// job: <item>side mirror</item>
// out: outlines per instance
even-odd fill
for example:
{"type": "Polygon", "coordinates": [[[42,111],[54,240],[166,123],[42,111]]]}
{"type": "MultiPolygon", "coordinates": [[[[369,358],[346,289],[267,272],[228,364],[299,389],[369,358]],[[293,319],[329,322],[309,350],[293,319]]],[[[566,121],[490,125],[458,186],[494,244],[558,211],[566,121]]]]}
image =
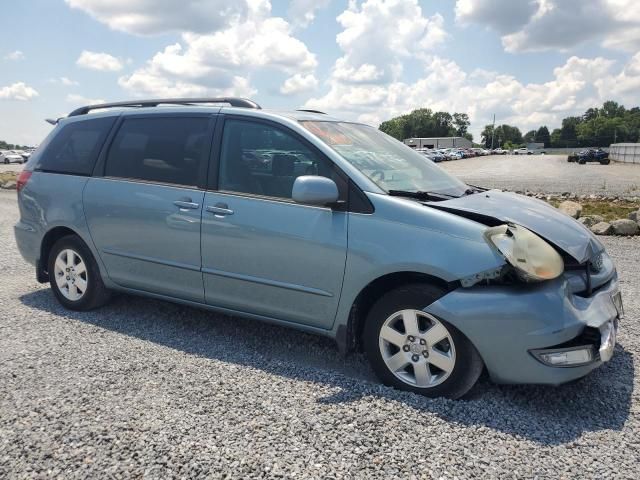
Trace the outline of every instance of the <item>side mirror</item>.
{"type": "Polygon", "coordinates": [[[292,191],[292,198],[295,202],[299,203],[323,206],[337,202],[339,197],[338,189],[336,183],[332,180],[328,178],[320,176],[313,176],[309,175],[297,177],[294,183],[292,191]]]}

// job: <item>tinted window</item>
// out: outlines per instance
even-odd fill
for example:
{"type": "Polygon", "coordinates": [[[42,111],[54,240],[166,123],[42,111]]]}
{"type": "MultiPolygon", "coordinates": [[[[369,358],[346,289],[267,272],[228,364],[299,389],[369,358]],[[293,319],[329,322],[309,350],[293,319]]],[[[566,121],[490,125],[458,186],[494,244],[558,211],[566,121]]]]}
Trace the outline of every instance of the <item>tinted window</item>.
{"type": "Polygon", "coordinates": [[[82,120],[65,125],[52,135],[47,145],[41,152],[35,161],[35,168],[51,172],[84,175],[91,174],[100,150],[112,125],[115,121],[115,117],[82,120]]]}
{"type": "Polygon", "coordinates": [[[340,188],[343,184],[331,163],[318,155],[290,133],[270,125],[237,120],[227,120],[224,127],[220,163],[219,189],[222,190],[291,199],[294,180],[300,175],[319,175],[334,179],[340,188]]]}
{"type": "Polygon", "coordinates": [[[208,129],[209,119],[204,117],[195,118],[183,117],[161,117],[157,118],[130,118],[125,120],[116,135],[109,151],[106,163],[105,175],[108,176],[191,186],[198,186],[198,181],[206,172],[208,148],[208,129]]]}

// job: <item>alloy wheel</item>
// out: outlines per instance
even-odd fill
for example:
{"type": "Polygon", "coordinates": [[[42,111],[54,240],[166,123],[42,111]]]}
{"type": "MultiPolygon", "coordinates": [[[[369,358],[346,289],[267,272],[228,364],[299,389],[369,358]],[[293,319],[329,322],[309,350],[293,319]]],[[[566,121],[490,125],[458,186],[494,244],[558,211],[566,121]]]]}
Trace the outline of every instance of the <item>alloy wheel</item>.
{"type": "Polygon", "coordinates": [[[380,329],[379,338],[379,349],[386,366],[393,375],[408,385],[423,388],[431,388],[444,382],[453,372],[456,360],[455,347],[451,334],[443,324],[435,317],[419,310],[409,309],[395,312],[387,318],[380,329]]]}
{"type": "Polygon", "coordinates": [[[78,301],[85,295],[88,285],[88,280],[86,264],[81,256],[75,251],[71,249],[64,249],[59,252],[56,258],[54,265],[54,274],[57,287],[64,297],[71,301],[78,301]]]}

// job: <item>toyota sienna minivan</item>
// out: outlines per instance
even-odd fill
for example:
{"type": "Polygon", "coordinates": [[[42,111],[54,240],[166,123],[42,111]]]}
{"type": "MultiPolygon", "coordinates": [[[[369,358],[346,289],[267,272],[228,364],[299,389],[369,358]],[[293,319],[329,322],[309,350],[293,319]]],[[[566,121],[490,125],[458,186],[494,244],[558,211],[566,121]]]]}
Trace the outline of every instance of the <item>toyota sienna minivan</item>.
{"type": "Polygon", "coordinates": [[[317,111],[266,111],[250,100],[235,98],[154,100],[95,105],[76,109],[66,118],[50,122],[57,125],[28,162],[18,181],[20,219],[14,229],[21,256],[34,265],[39,282],[48,282],[59,303],[72,310],[90,310],[106,304],[112,291],[137,294],[297,328],[335,339],[341,351],[363,350],[383,384],[429,396],[460,397],[471,389],[484,368],[495,383],[560,384],[583,376],[613,356],[619,319],[623,313],[616,268],[598,239],[578,222],[541,201],[506,192],[466,185],[420,154],[371,126],[340,120],[317,111]]]}

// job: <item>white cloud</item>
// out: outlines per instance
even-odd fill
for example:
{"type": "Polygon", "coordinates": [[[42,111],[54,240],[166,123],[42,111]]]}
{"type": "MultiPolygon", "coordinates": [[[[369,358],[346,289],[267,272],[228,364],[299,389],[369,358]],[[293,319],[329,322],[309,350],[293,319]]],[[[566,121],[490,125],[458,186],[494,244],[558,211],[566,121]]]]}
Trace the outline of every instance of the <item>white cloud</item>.
{"type": "Polygon", "coordinates": [[[67,94],[66,101],[74,105],[74,106],[78,106],[93,105],[106,103],[104,99],[98,99],[88,98],[82,95],[76,94],[67,94]]]}
{"type": "Polygon", "coordinates": [[[14,61],[23,60],[25,57],[23,52],[19,50],[14,50],[16,51],[11,52],[4,56],[4,59],[7,60],[14,61]]]}
{"type": "Polygon", "coordinates": [[[75,81],[63,76],[64,77],[60,77],[60,83],[65,86],[78,86],[79,84],[79,82],[75,81]]]}
{"type": "Polygon", "coordinates": [[[83,50],[76,62],[77,65],[83,68],[101,71],[109,71],[113,72],[121,70],[123,67],[122,61],[112,55],[105,53],[100,53],[83,50]]]}
{"type": "Polygon", "coordinates": [[[496,29],[502,36],[502,44],[507,52],[518,52],[551,50],[565,50],[577,45],[592,41],[601,42],[605,47],[635,51],[640,48],[640,2],[635,0],[466,0],[456,0],[456,19],[464,24],[474,23],[496,29]]]}
{"type": "Polygon", "coordinates": [[[18,82],[8,86],[0,87],[0,99],[13,100],[19,100],[24,101],[29,100],[40,95],[35,89],[27,85],[23,82],[18,82]]]}
{"type": "Polygon", "coordinates": [[[618,74],[614,74],[603,76],[595,82],[600,98],[613,98],[621,102],[637,106],[638,102],[638,92],[640,92],[640,52],[637,52],[618,74]]]}
{"type": "Polygon", "coordinates": [[[351,1],[349,7],[336,19],[343,29],[335,38],[345,55],[338,59],[334,67],[334,79],[338,81],[358,83],[385,83],[401,75],[400,61],[411,56],[420,56],[442,43],[447,37],[442,16],[438,14],[428,17],[423,16],[422,11],[416,0],[367,0],[359,5],[351,1]]]}
{"type": "Polygon", "coordinates": [[[542,83],[523,83],[513,76],[485,71],[466,72],[454,62],[437,56],[428,57],[424,62],[425,76],[412,83],[394,81],[384,85],[352,85],[333,83],[327,95],[307,101],[305,107],[328,111],[349,119],[353,119],[376,125],[387,119],[423,107],[430,108],[435,111],[462,112],[469,114],[475,139],[479,140],[479,133],[485,124],[491,123],[491,117],[495,112],[498,123],[506,123],[518,126],[523,132],[546,124],[550,129],[560,125],[562,118],[583,113],[587,108],[601,104],[606,100],[612,99],[624,103],[637,103],[637,92],[640,88],[640,52],[620,72],[614,73],[615,62],[601,57],[585,58],[571,57],[562,65],[554,69],[552,79],[542,83]]]}
{"type": "Polygon", "coordinates": [[[172,31],[207,32],[218,30],[235,21],[241,20],[247,14],[249,2],[255,4],[256,0],[184,0],[180,1],[172,0],[65,0],[70,7],[84,11],[100,22],[106,24],[112,29],[140,35],[158,34],[172,31]]]}
{"type": "Polygon", "coordinates": [[[285,95],[292,95],[310,91],[318,86],[318,82],[313,74],[308,74],[304,75],[300,74],[296,74],[286,80],[279,91],[285,95]]]}
{"type": "Polygon", "coordinates": [[[244,21],[232,21],[227,28],[211,34],[183,33],[180,42],[169,46],[152,57],[146,64],[128,76],[118,79],[121,86],[135,95],[163,95],[168,94],[191,95],[252,95],[256,91],[250,84],[251,73],[268,69],[292,75],[299,74],[305,78],[315,70],[317,63],[315,56],[307,48],[305,44],[293,36],[290,24],[281,18],[270,16],[270,4],[261,0],[256,0],[244,21]]]}
{"type": "Polygon", "coordinates": [[[55,78],[50,78],[46,81],[49,82],[47,83],[58,84],[69,87],[78,86],[79,82],[76,81],[64,76],[55,78]]]}
{"type": "Polygon", "coordinates": [[[326,7],[329,4],[330,0],[291,0],[288,11],[288,15],[294,25],[301,27],[306,27],[314,21],[315,17],[316,11],[326,7]]]}

